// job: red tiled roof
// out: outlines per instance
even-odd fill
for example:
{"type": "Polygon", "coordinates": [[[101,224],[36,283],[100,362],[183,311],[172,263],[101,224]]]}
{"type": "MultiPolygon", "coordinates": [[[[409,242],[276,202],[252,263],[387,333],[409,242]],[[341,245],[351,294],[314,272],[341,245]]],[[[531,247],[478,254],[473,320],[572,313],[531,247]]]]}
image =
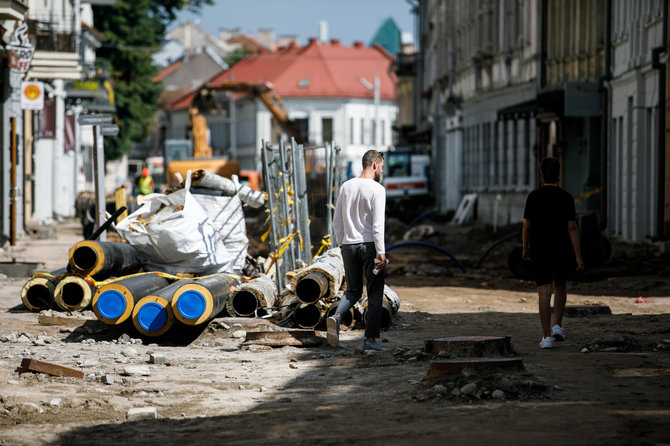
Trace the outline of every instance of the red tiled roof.
{"type": "MultiPolygon", "coordinates": [[[[329,43],[319,43],[312,38],[307,46],[290,45],[277,51],[255,53],[244,58],[227,70],[213,77],[210,81],[214,85],[232,80],[254,84],[271,83],[278,94],[283,98],[320,97],[364,98],[371,99],[374,93],[361,82],[362,77],[372,85],[376,75],[380,80],[380,100],[395,100],[396,74],[388,71],[394,58],[387,52],[377,47],[366,47],[360,43],[356,43],[352,46],[342,46],[335,39],[329,43]]],[[[192,99],[194,92],[170,104],[169,109],[178,109],[187,107],[192,99]]]]}

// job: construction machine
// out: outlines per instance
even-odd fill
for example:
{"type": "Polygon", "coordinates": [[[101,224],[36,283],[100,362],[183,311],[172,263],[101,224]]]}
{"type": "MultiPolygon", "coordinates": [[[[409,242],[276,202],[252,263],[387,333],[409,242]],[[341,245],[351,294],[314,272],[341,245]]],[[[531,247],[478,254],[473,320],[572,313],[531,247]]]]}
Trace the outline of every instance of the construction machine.
{"type": "Polygon", "coordinates": [[[243,183],[247,182],[253,189],[260,190],[260,175],[257,171],[241,170],[238,161],[212,157],[212,149],[209,145],[207,134],[208,129],[204,113],[223,113],[224,109],[215,93],[222,91],[250,95],[260,100],[266,107],[280,126],[299,143],[305,142],[288,117],[288,114],[282,105],[281,98],[274,91],[270,83],[256,84],[251,84],[244,82],[225,82],[215,84],[209,83],[204,84],[193,98],[189,111],[190,118],[189,122],[192,132],[192,140],[167,140],[165,147],[165,164],[166,178],[168,186],[174,186],[177,182],[177,172],[184,178],[188,170],[194,171],[201,169],[229,178],[233,175],[238,175],[243,183]]]}

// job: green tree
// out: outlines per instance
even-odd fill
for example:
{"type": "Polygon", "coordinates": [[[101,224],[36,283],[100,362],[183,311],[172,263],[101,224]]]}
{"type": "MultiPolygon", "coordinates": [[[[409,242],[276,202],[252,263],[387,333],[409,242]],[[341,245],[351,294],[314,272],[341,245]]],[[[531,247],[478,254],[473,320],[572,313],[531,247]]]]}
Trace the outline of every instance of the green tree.
{"type": "Polygon", "coordinates": [[[211,4],[213,0],[116,0],[113,6],[93,6],[97,29],[101,31],[105,37],[105,41],[96,54],[97,58],[109,64],[110,77],[114,90],[117,123],[120,129],[118,136],[105,139],[105,154],[107,159],[117,159],[124,155],[130,154],[135,143],[144,141],[152,130],[155,115],[158,109],[162,86],[152,80],[159,70],[152,64],[152,54],[158,50],[167,28],[176,18],[176,14],[182,9],[197,10],[204,4],[211,4]]]}
{"type": "Polygon", "coordinates": [[[243,47],[240,47],[235,49],[226,56],[224,57],[224,61],[230,68],[239,61],[248,55],[252,53],[252,51],[243,47]]]}

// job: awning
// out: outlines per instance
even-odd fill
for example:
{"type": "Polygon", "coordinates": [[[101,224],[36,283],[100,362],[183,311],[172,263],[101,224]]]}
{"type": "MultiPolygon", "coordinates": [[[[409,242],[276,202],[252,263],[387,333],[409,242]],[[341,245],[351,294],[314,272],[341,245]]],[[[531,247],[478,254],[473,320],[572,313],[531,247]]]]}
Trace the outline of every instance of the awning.
{"type": "Polygon", "coordinates": [[[552,114],[561,117],[564,113],[564,90],[556,90],[550,92],[540,93],[536,98],[497,110],[498,118],[502,120],[534,116],[536,117],[545,114],[552,114]]]}

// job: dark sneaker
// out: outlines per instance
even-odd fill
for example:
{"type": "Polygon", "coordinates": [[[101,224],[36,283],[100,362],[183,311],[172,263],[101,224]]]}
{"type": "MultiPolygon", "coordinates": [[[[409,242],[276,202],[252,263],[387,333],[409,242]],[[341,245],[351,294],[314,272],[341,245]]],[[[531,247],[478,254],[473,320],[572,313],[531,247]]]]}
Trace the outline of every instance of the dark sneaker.
{"type": "Polygon", "coordinates": [[[371,351],[369,350],[376,351],[387,351],[387,349],[382,347],[378,342],[374,341],[367,341],[367,339],[364,343],[363,350],[366,351],[371,351]]]}
{"type": "Polygon", "coordinates": [[[327,340],[328,344],[334,347],[338,347],[339,343],[340,321],[338,317],[335,315],[327,318],[327,340]]]}

